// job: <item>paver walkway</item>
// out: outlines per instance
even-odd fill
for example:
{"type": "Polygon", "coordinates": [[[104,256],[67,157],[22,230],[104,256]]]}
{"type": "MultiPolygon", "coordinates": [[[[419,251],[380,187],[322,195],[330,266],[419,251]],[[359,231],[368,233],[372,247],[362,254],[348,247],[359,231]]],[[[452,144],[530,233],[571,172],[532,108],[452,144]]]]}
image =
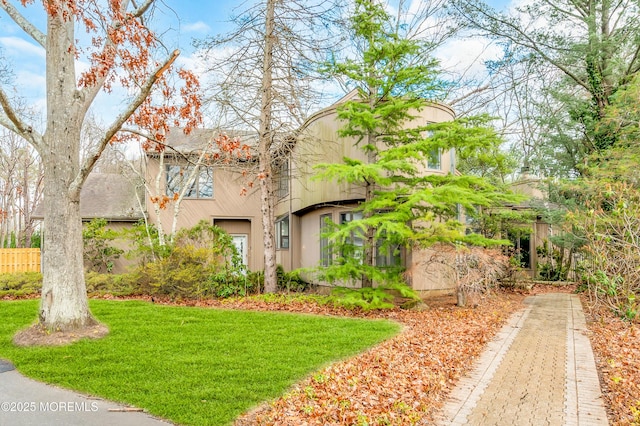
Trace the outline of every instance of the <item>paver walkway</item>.
{"type": "Polygon", "coordinates": [[[575,295],[555,293],[528,297],[525,301],[527,308],[513,316],[491,343],[479,359],[473,372],[459,383],[444,408],[440,425],[574,425],[585,426],[608,425],[591,345],[586,335],[586,323],[579,298],[575,295]]]}

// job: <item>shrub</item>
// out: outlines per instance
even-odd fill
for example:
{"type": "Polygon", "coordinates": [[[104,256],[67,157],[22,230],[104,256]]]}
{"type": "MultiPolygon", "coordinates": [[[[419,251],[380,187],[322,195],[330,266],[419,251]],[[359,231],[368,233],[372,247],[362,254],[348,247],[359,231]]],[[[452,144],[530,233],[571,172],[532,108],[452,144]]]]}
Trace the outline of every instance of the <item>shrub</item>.
{"type": "Polygon", "coordinates": [[[283,267],[278,264],[276,274],[277,272],[277,286],[278,290],[286,291],[291,292],[303,292],[309,288],[309,283],[304,280],[301,276],[299,271],[295,270],[290,272],[285,272],[283,267]]]}
{"type": "Polygon", "coordinates": [[[138,277],[136,274],[107,274],[90,271],[85,276],[85,280],[88,294],[111,294],[121,296],[131,295],[139,292],[138,277]]]}
{"type": "Polygon", "coordinates": [[[573,233],[584,239],[585,244],[580,251],[582,260],[579,265],[582,275],[582,288],[587,290],[591,305],[596,306],[600,305],[605,306],[626,319],[636,319],[638,310],[636,301],[640,291],[640,191],[635,186],[622,182],[602,182],[598,185],[593,185],[585,197],[584,204],[585,210],[568,214],[566,227],[573,233]]]}
{"type": "Polygon", "coordinates": [[[107,227],[107,220],[95,218],[89,222],[84,224],[83,231],[83,240],[84,246],[83,257],[90,270],[98,272],[111,272],[114,266],[114,261],[120,257],[125,251],[110,244],[121,234],[107,227]]]}
{"type": "Polygon", "coordinates": [[[572,254],[570,251],[567,255],[567,250],[561,245],[557,246],[552,241],[544,240],[542,245],[535,248],[538,256],[538,272],[540,279],[548,281],[565,281],[568,276],[572,254]]]}
{"type": "Polygon", "coordinates": [[[349,309],[359,308],[366,311],[373,310],[391,309],[395,307],[394,300],[398,297],[404,299],[417,300],[421,300],[418,294],[412,289],[405,284],[395,283],[394,284],[384,285],[376,287],[355,288],[337,287],[332,290],[330,300],[335,306],[340,306],[349,309]]]}
{"type": "Polygon", "coordinates": [[[42,274],[38,272],[24,272],[20,273],[8,273],[0,274],[0,297],[7,296],[22,296],[40,293],[42,286],[42,274]]]}
{"type": "Polygon", "coordinates": [[[175,247],[168,256],[146,264],[136,271],[139,277],[140,291],[147,294],[157,294],[173,296],[194,297],[202,297],[209,277],[214,271],[214,266],[208,264],[209,256],[205,249],[195,249],[188,247],[175,247]]]}
{"type": "Polygon", "coordinates": [[[141,266],[168,255],[171,249],[171,245],[160,245],[157,228],[154,224],[150,224],[140,219],[134,226],[127,228],[123,231],[123,237],[129,241],[131,249],[126,252],[125,256],[129,259],[136,259],[141,266]]]}
{"type": "Polygon", "coordinates": [[[465,306],[469,298],[473,299],[486,292],[507,276],[519,263],[516,258],[515,264],[513,258],[508,258],[500,248],[488,248],[475,246],[440,244],[437,248],[436,253],[431,257],[430,262],[437,263],[447,267],[448,274],[455,280],[457,301],[459,306],[465,306]]]}
{"type": "Polygon", "coordinates": [[[174,243],[166,248],[160,257],[141,266],[135,271],[139,279],[140,291],[151,295],[155,294],[193,298],[209,297],[213,296],[224,297],[254,290],[254,281],[252,276],[248,274],[235,248],[231,236],[218,227],[201,220],[195,227],[179,231],[175,238],[174,243]]]}
{"type": "Polygon", "coordinates": [[[231,274],[227,271],[223,271],[219,273],[210,275],[208,283],[209,287],[207,295],[222,298],[237,296],[246,296],[262,292],[264,285],[264,276],[262,272],[249,272],[245,274],[231,274]]]}

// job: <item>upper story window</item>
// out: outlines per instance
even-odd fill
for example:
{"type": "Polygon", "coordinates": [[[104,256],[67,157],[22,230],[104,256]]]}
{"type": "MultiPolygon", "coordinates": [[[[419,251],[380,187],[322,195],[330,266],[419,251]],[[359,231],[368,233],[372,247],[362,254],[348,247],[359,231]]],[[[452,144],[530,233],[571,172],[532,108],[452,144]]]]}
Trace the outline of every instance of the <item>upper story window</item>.
{"type": "Polygon", "coordinates": [[[174,194],[180,194],[184,187],[187,186],[187,189],[184,195],[185,198],[213,198],[213,171],[211,167],[203,166],[198,167],[196,174],[192,176],[195,165],[166,165],[166,195],[171,196],[174,194]]]}
{"type": "Polygon", "coordinates": [[[275,170],[275,175],[274,186],[276,198],[279,199],[286,197],[289,193],[289,164],[286,159],[276,165],[275,170]]]}

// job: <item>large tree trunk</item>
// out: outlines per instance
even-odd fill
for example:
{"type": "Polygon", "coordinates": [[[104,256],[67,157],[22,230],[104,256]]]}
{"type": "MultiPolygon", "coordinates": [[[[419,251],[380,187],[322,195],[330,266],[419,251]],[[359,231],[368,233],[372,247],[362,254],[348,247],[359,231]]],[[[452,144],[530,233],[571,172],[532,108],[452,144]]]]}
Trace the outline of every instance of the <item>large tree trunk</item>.
{"type": "Polygon", "coordinates": [[[272,155],[271,151],[273,142],[272,115],[273,96],[272,83],[275,16],[275,0],[267,0],[267,6],[265,32],[265,40],[263,66],[262,91],[260,126],[259,157],[259,172],[261,196],[261,207],[263,230],[264,254],[264,272],[265,292],[275,292],[277,288],[277,274],[275,238],[274,232],[275,222],[273,199],[272,155]]]}
{"type": "Polygon", "coordinates": [[[41,325],[51,331],[70,330],[96,324],[89,310],[84,277],[82,227],[80,211],[80,194],[81,184],[73,183],[80,172],[80,152],[81,130],[85,112],[79,102],[74,69],[75,53],[71,48],[74,44],[74,21],[60,12],[48,18],[48,34],[46,43],[47,65],[47,128],[43,137],[47,150],[41,154],[44,165],[44,252],[43,285],[39,318],[41,325]]]}
{"type": "MultiPolygon", "coordinates": [[[[375,266],[375,234],[376,230],[370,226],[367,226],[364,238],[364,242],[363,259],[364,265],[371,267],[375,266]]],[[[367,160],[369,164],[375,164],[377,160],[377,136],[370,130],[367,135],[367,160]]],[[[365,187],[365,202],[370,203],[375,197],[376,182],[371,181],[367,181],[365,187]]],[[[369,85],[368,90],[369,99],[368,100],[371,111],[375,109],[378,89],[375,86],[369,85]]],[[[362,281],[362,287],[373,287],[373,281],[371,277],[363,274],[362,281]]],[[[364,218],[370,218],[374,213],[365,211],[364,218]]],[[[370,77],[373,81],[374,76],[371,73],[370,77]]]]}
{"type": "Polygon", "coordinates": [[[79,194],[69,194],[69,168],[53,163],[48,159],[45,172],[44,213],[43,258],[44,262],[42,294],[39,317],[41,325],[52,331],[62,331],[94,325],[95,321],[89,310],[85,284],[82,251],[83,247],[82,234],[82,225],[79,206],[79,194]]]}

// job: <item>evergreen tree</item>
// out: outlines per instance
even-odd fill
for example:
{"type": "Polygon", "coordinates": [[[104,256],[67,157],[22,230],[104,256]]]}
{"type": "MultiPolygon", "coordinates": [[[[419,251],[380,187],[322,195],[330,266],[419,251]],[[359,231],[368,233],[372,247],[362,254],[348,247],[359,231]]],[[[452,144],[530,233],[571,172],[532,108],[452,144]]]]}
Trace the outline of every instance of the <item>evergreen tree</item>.
{"type": "Polygon", "coordinates": [[[371,287],[373,282],[391,284],[400,282],[399,269],[376,266],[376,254],[388,254],[402,247],[428,246],[438,242],[470,242],[487,245],[496,242],[476,235],[465,235],[464,227],[457,219],[461,210],[473,215],[486,208],[516,201],[517,197],[494,185],[482,177],[456,174],[424,174],[435,154],[453,149],[464,153],[465,158],[495,152],[501,141],[488,125],[488,117],[465,118],[443,123],[419,123],[415,114],[436,100],[448,86],[438,75],[436,61],[426,55],[430,47],[402,33],[402,27],[374,0],[356,0],[354,13],[350,22],[357,53],[355,57],[342,60],[335,58],[327,67],[327,76],[341,78],[357,90],[358,96],[338,107],[338,117],[345,122],[338,136],[353,138],[366,155],[366,162],[346,157],[342,164],[320,164],[318,178],[359,185],[365,189],[365,197],[351,222],[327,226],[327,235],[336,261],[322,271],[324,278],[330,281],[361,281],[363,287],[371,287]]]}

